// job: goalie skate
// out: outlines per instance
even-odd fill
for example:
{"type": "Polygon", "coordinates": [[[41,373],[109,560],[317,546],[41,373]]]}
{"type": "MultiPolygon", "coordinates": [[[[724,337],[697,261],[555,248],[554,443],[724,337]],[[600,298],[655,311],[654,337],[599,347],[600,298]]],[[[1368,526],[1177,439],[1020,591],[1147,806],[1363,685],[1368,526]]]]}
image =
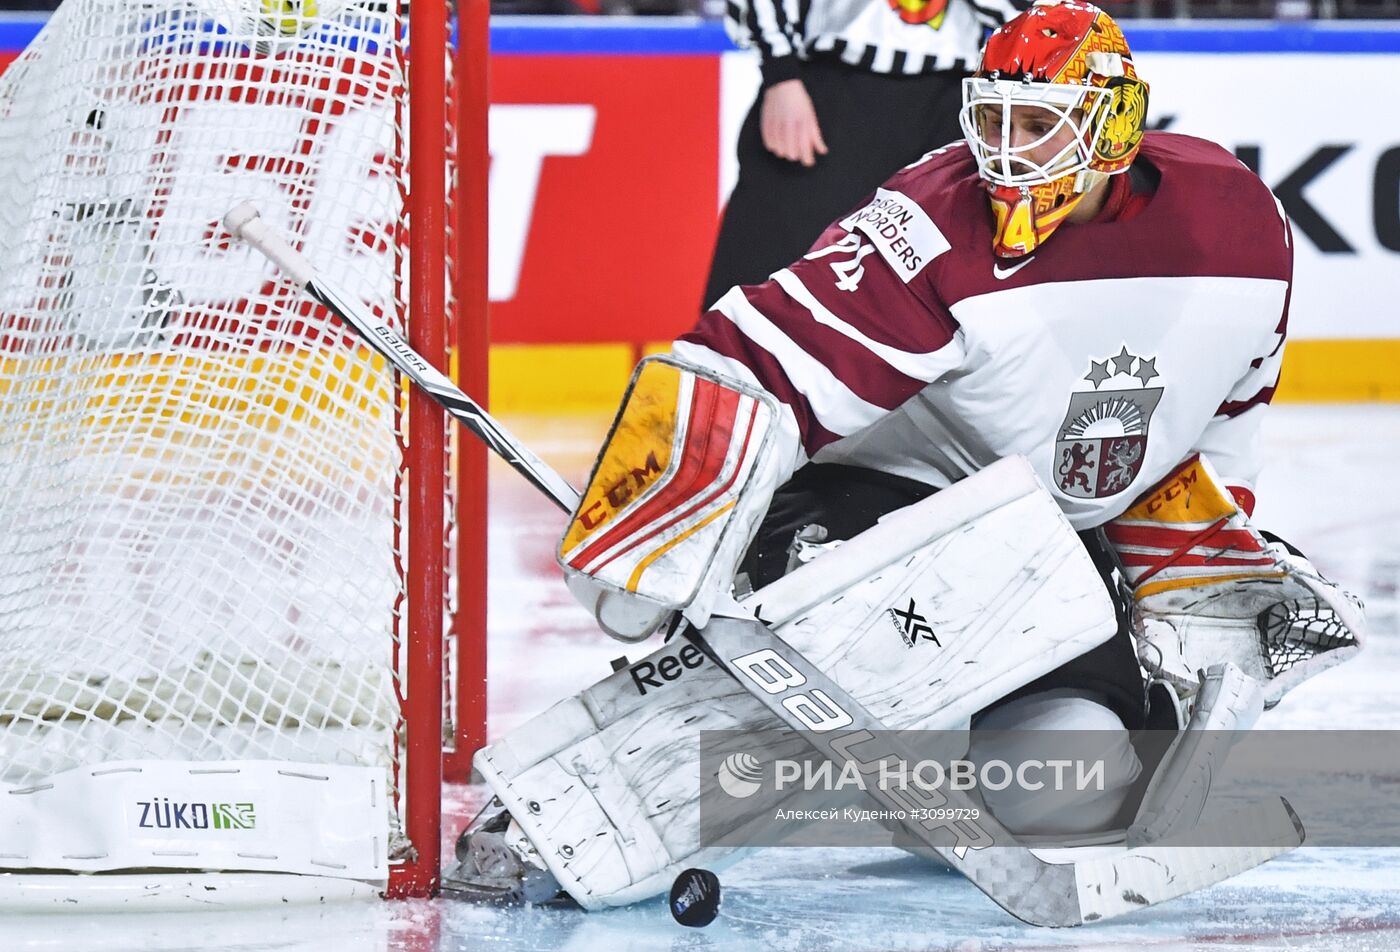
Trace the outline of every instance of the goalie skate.
{"type": "Polygon", "coordinates": [[[443,896],[476,902],[498,904],[543,904],[554,900],[567,901],[556,879],[544,866],[538,855],[500,802],[494,797],[458,838],[455,849],[458,866],[443,876],[440,886],[443,896]]]}

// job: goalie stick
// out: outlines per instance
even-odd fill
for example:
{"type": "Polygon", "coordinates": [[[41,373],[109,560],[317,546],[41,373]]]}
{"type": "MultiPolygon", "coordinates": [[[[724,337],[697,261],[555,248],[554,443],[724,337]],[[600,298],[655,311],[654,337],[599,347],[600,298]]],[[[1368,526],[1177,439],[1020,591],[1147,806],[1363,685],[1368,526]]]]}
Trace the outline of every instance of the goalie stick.
{"type": "Polygon", "coordinates": [[[225,215],[224,224],[229,233],[253,245],[316,300],[356,331],[368,345],[430,395],[445,410],[560,507],[571,515],[580,498],[577,490],[498,424],[481,406],[420,355],[388,323],[371,314],[317,276],[309,260],[268,228],[251,202],[241,202],[225,215]]]}
{"type": "MultiPolygon", "coordinates": [[[[1285,799],[1280,798],[1235,811],[1191,835],[1193,843],[1247,836],[1253,847],[1174,846],[1170,839],[1102,858],[1055,864],[1044,861],[983,814],[977,821],[975,842],[948,843],[947,830],[930,829],[912,819],[897,820],[912,837],[957,870],[1006,911],[1029,924],[1061,927],[1108,918],[1209,886],[1299,846],[1303,838],[1303,827],[1285,799]]],[[[679,631],[814,748],[837,763],[874,764],[891,757],[913,762],[918,759],[861,705],[736,601],[701,630],[682,622],[679,631]],[[842,726],[839,732],[813,731],[793,710],[813,707],[834,715],[828,722],[842,726]]],[[[223,221],[229,232],[252,244],[417,385],[568,514],[577,507],[579,492],[522,444],[449,379],[416,353],[398,333],[318,277],[309,261],[269,229],[249,202],[232,208],[223,221]]],[[[910,806],[877,783],[868,792],[897,817],[910,806]]],[[[956,791],[948,791],[948,807],[976,809],[976,805],[956,791]]]]}

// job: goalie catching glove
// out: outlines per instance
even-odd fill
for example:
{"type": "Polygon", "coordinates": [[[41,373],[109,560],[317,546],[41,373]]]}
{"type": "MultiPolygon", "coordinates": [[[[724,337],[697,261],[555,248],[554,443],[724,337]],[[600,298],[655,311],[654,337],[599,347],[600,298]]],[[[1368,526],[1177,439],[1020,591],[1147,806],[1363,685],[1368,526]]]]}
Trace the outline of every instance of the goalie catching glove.
{"type": "Polygon", "coordinates": [[[1323,577],[1301,553],[1260,533],[1204,457],[1192,456],[1105,527],[1105,535],[1118,556],[1135,604],[1134,623],[1140,659],[1147,670],[1173,685],[1182,697],[1192,697],[1200,685],[1198,672],[1228,661],[1264,686],[1264,707],[1273,707],[1292,687],[1359,652],[1365,634],[1361,601],[1323,577]]]}
{"type": "Polygon", "coordinates": [[[703,627],[716,600],[730,591],[734,571],[779,482],[792,468],[778,462],[795,454],[795,439],[781,423],[775,398],[668,357],[653,357],[639,364],[559,550],[558,560],[570,590],[611,636],[630,642],[643,640],[679,610],[694,624],[703,627]]]}

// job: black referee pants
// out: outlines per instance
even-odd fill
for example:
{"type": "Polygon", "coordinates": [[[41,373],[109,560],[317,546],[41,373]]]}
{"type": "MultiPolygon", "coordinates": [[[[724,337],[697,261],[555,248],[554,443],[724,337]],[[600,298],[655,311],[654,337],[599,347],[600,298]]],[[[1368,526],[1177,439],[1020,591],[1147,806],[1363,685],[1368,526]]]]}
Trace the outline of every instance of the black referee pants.
{"type": "Polygon", "coordinates": [[[963,73],[945,72],[911,77],[869,73],[829,59],[803,63],[801,78],[815,106],[818,122],[829,150],[812,168],[776,157],[763,146],[760,129],[761,92],[742,126],[737,148],[740,172],[721,224],[701,309],[706,309],[733,285],[757,283],[803,256],[826,227],[849,212],[894,173],[932,149],[962,138],[958,121],[963,73]]]}

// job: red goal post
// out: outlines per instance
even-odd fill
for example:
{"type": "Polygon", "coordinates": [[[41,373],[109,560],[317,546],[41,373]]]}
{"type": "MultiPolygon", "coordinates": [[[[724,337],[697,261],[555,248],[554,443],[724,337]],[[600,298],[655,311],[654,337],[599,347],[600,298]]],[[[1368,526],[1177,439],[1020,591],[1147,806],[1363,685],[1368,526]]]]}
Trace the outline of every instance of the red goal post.
{"type": "MultiPolygon", "coordinates": [[[[488,196],[489,164],[489,0],[459,0],[455,68],[455,123],[458,146],[453,206],[456,210],[455,331],[457,382],[483,407],[489,409],[488,196]]],[[[463,784],[471,779],[471,756],[486,743],[487,705],[486,662],[487,605],[486,566],[488,512],[487,447],[456,429],[455,477],[457,526],[456,565],[476,567],[457,574],[458,591],[453,634],[455,669],[450,672],[449,688],[453,728],[444,760],[445,780],[463,784]]]]}

